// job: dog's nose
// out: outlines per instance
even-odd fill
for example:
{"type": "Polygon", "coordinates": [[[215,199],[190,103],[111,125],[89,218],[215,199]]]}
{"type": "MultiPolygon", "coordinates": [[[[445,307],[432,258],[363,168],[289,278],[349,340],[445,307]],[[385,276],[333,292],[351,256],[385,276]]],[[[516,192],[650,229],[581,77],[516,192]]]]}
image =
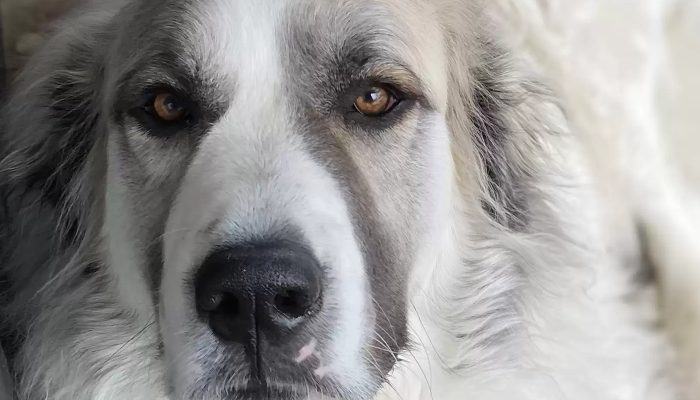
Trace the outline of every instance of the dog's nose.
{"type": "Polygon", "coordinates": [[[255,342],[262,332],[268,340],[280,341],[320,310],[322,293],[322,270],[314,255],[303,245],[287,241],[270,242],[235,246],[218,249],[208,256],[195,277],[195,295],[198,312],[208,323],[213,332],[223,341],[243,343],[255,342]]]}

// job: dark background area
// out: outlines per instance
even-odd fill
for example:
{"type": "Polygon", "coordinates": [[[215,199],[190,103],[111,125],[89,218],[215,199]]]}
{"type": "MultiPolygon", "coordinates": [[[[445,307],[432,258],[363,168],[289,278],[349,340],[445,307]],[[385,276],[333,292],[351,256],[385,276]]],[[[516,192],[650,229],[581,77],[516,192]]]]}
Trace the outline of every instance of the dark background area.
{"type": "Polygon", "coordinates": [[[3,20],[2,15],[2,10],[0,7],[0,97],[4,93],[5,89],[6,70],[5,66],[4,45],[3,32],[2,25],[3,27],[2,20],[3,20]]]}

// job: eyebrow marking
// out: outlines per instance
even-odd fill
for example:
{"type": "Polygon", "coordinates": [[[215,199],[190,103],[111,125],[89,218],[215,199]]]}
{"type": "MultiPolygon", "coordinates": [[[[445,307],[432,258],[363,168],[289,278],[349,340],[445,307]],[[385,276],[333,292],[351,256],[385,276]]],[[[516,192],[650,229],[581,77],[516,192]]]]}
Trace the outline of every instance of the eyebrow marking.
{"type": "Polygon", "coordinates": [[[420,95],[424,86],[421,79],[411,70],[401,63],[393,60],[384,60],[374,61],[370,60],[366,64],[360,71],[358,75],[366,80],[392,84],[400,88],[409,94],[416,96],[420,95]]]}

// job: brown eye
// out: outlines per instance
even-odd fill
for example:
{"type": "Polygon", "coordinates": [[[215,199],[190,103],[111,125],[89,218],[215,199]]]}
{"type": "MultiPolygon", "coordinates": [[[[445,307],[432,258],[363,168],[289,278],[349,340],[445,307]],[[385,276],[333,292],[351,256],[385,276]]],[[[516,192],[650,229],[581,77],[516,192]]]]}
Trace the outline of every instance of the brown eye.
{"type": "Polygon", "coordinates": [[[365,115],[374,117],[383,115],[391,111],[399,101],[397,99],[389,89],[379,86],[371,87],[371,88],[361,95],[356,98],[354,105],[357,111],[365,115]]]}
{"type": "Polygon", "coordinates": [[[156,117],[166,122],[176,122],[184,119],[187,115],[187,110],[179,98],[171,93],[166,92],[157,95],[154,99],[152,105],[152,109],[156,117]]]}

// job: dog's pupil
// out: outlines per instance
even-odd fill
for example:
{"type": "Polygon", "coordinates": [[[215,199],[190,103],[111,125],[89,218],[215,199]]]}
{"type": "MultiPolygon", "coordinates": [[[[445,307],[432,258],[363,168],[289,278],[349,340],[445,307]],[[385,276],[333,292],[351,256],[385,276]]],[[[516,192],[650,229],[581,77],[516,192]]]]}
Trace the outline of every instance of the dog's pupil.
{"type": "Polygon", "coordinates": [[[177,100],[174,96],[170,95],[167,99],[165,104],[167,109],[172,113],[177,113],[181,111],[182,107],[178,104],[177,100]]]}

